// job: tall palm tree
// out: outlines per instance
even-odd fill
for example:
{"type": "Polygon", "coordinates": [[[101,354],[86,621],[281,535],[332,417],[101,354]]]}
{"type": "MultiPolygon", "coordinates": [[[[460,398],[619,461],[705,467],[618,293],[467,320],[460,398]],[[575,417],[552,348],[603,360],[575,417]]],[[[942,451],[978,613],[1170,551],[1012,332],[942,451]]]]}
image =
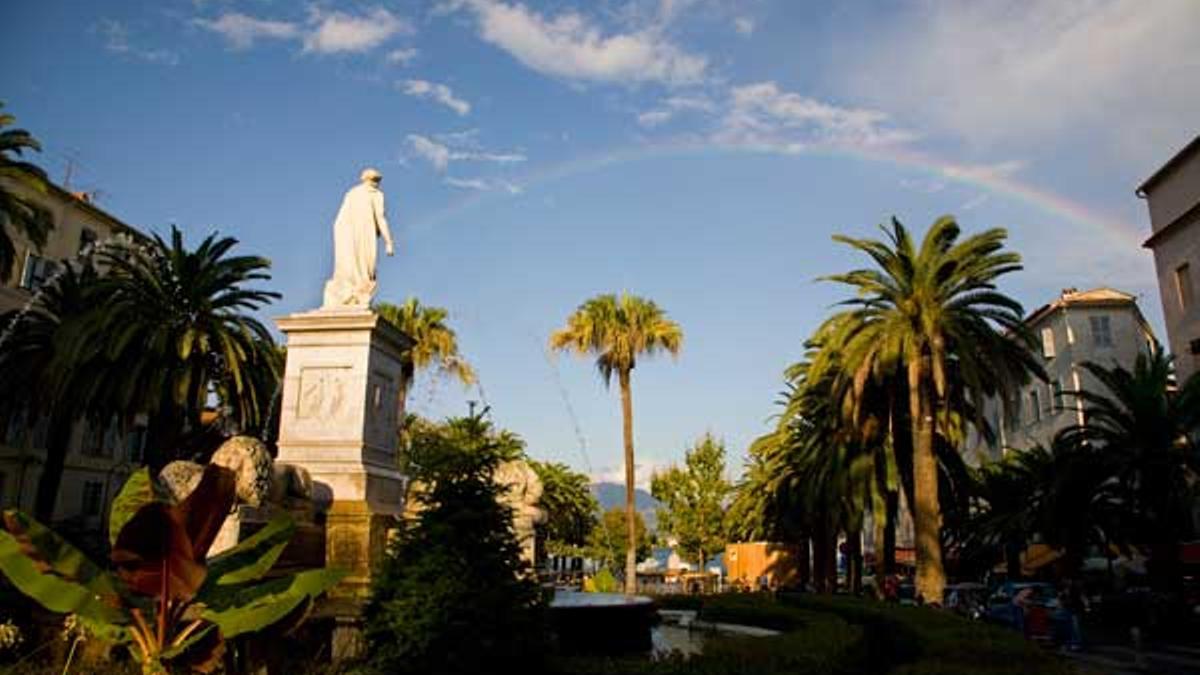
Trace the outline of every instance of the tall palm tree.
{"type": "Polygon", "coordinates": [[[449,311],[440,307],[421,305],[418,299],[411,297],[399,305],[382,302],[376,304],[373,309],[386,321],[411,338],[415,344],[402,356],[398,400],[404,405],[417,372],[435,366],[441,374],[456,378],[466,387],[476,382],[476,375],[470,364],[460,355],[455,331],[447,325],[449,311]]]}
{"type": "Polygon", "coordinates": [[[1023,324],[1021,304],[996,290],[996,279],[1021,268],[1019,254],[1004,250],[1005,230],[996,228],[960,240],[960,229],[952,217],[942,217],[933,223],[918,249],[900,222],[894,219],[884,241],[837,236],[833,238],[868,255],[877,267],[827,277],[855,288],[856,296],[843,302],[850,308],[832,316],[830,329],[841,346],[846,371],[854,373],[855,389],[861,389],[869,379],[889,374],[903,374],[907,385],[909,419],[911,424],[918,593],[933,603],[941,600],[945,580],[940,539],[939,472],[934,443],[939,421],[952,398],[948,384],[953,372],[962,384],[965,396],[978,409],[984,397],[1042,371],[1032,353],[1033,341],[1023,324]]]}
{"type": "Polygon", "coordinates": [[[1191,533],[1191,511],[1200,477],[1200,445],[1197,440],[1200,429],[1200,375],[1194,374],[1174,392],[1169,391],[1172,358],[1156,345],[1150,354],[1139,354],[1132,371],[1117,365],[1110,367],[1088,362],[1082,365],[1108,390],[1073,392],[1084,403],[1085,424],[1065,428],[1056,440],[1060,443],[1096,451],[1105,459],[1126,500],[1126,511],[1134,517],[1133,542],[1151,544],[1151,576],[1156,586],[1164,589],[1177,581],[1178,541],[1191,533]]]}
{"type": "Polygon", "coordinates": [[[597,368],[607,387],[616,373],[621,391],[625,461],[626,493],[626,530],[629,544],[626,551],[625,588],[627,593],[636,593],[636,546],[637,540],[634,498],[634,445],[630,377],[639,357],[653,355],[663,350],[676,357],[682,348],[683,334],[679,325],[668,318],[665,312],[652,301],[629,294],[603,294],[585,301],[567,320],[567,325],[550,335],[549,345],[552,350],[573,352],[579,355],[595,355],[597,368]]]}
{"type": "Polygon", "coordinates": [[[9,229],[19,232],[38,249],[45,245],[49,231],[53,228],[53,222],[47,210],[11,191],[10,184],[22,185],[34,192],[44,193],[48,190],[46,174],[38,167],[21,159],[26,150],[41,151],[41,145],[28,131],[21,129],[2,129],[15,123],[16,119],[12,114],[0,112],[0,283],[8,279],[11,275],[16,253],[9,229]]]}
{"type": "Polygon", "coordinates": [[[109,271],[101,280],[108,301],[85,316],[86,326],[67,347],[80,355],[101,357],[110,364],[93,378],[93,399],[124,415],[148,414],[149,420],[147,443],[149,464],[158,467],[171,459],[185,431],[197,431],[211,393],[223,399],[220,403],[234,408],[241,423],[253,429],[270,407],[269,397],[256,382],[254,370],[275,362],[274,341],[265,326],[250,314],[281,296],[277,293],[249,287],[249,283],[268,280],[270,262],[262,257],[228,255],[238,240],[210,233],[194,250],[186,246],[181,232],[172,226],[169,242],[156,235],[145,247],[131,244],[103,250],[100,258],[109,271]]]}

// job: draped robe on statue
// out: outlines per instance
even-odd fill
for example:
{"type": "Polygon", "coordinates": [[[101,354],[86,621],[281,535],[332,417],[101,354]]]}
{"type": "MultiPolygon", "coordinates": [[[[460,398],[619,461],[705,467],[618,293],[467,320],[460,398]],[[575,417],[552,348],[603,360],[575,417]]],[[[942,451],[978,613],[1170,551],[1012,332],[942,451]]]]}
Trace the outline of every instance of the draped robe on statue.
{"type": "Polygon", "coordinates": [[[325,285],[323,307],[328,308],[347,306],[368,307],[376,289],[377,235],[388,233],[388,225],[385,217],[383,192],[370,183],[360,183],[346,192],[334,224],[334,273],[325,285]]]}

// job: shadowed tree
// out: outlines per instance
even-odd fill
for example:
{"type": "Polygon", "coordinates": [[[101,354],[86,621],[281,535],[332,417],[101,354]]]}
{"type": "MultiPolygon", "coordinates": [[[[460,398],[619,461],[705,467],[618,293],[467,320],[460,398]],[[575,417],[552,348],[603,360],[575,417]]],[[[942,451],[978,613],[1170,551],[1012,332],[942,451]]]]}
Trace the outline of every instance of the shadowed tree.
{"type": "Polygon", "coordinates": [[[3,129],[15,123],[16,119],[12,114],[0,112],[0,283],[10,277],[15,260],[15,249],[10,231],[18,232],[38,250],[45,245],[49,231],[54,227],[49,212],[33,202],[18,195],[10,189],[10,185],[22,185],[34,192],[46,193],[48,189],[46,175],[40,168],[21,159],[26,150],[41,151],[41,145],[28,131],[21,129],[3,129]]]}
{"type": "Polygon", "coordinates": [[[459,352],[455,331],[446,324],[449,314],[445,308],[421,305],[417,299],[410,297],[399,305],[382,302],[376,304],[373,309],[386,321],[414,340],[414,345],[402,355],[399,399],[403,405],[412,386],[417,372],[436,367],[440,374],[458,379],[466,387],[476,382],[475,372],[459,352]]]}
{"type": "Polygon", "coordinates": [[[1060,444],[1103,451],[1133,520],[1129,543],[1150,543],[1150,576],[1155,586],[1164,590],[1178,582],[1178,542],[1192,535],[1191,513],[1200,480],[1200,445],[1196,442],[1200,428],[1200,376],[1194,374],[1175,391],[1170,391],[1171,359],[1157,344],[1151,354],[1139,354],[1132,371],[1119,366],[1108,367],[1090,362],[1083,365],[1107,390],[1074,392],[1084,405],[1085,425],[1065,428],[1056,440],[1060,444]]]}
{"type": "Polygon", "coordinates": [[[829,319],[847,373],[852,373],[856,390],[864,386],[869,379],[903,373],[907,384],[908,412],[911,423],[913,470],[913,499],[917,562],[917,590],[923,597],[935,602],[941,599],[945,581],[940,538],[939,471],[934,439],[952,397],[949,383],[956,378],[962,388],[961,400],[970,402],[976,410],[985,396],[1024,380],[1031,373],[1042,373],[1032,353],[1033,341],[1022,321],[1022,305],[996,290],[996,279],[1021,268],[1019,254],[1004,250],[1005,230],[996,228],[960,240],[960,229],[952,217],[941,217],[930,228],[918,248],[905,228],[894,218],[884,241],[837,236],[833,238],[868,255],[876,265],[827,278],[854,288],[856,296],[843,302],[850,307],[829,319]]]}
{"type": "MultiPolygon", "coordinates": [[[[46,458],[40,474],[34,507],[35,518],[42,522],[51,522],[75,421],[94,407],[87,381],[94,375],[99,364],[87,362],[62,345],[78,337],[75,333],[82,329],[79,319],[85,312],[103,302],[97,283],[97,272],[91,264],[67,264],[54,281],[43,286],[29,312],[17,319],[20,311],[16,310],[0,315],[0,326],[11,326],[12,331],[0,356],[0,379],[7,384],[0,389],[0,405],[7,414],[45,414],[47,422],[46,458]]],[[[27,417],[30,424],[36,421],[27,417]]]]}
{"type": "Polygon", "coordinates": [[[530,460],[529,464],[537,474],[542,483],[543,491],[539,504],[547,513],[547,522],[542,529],[547,550],[554,555],[572,553],[576,554],[587,544],[592,531],[596,527],[599,505],[589,488],[589,478],[584,474],[572,470],[566,465],[561,463],[530,460]]]}
{"type": "Polygon", "coordinates": [[[666,313],[652,301],[628,294],[605,294],[587,300],[567,319],[567,325],[551,334],[549,346],[554,351],[569,351],[582,356],[593,355],[600,374],[607,387],[616,373],[621,391],[626,483],[626,527],[628,542],[625,569],[625,589],[627,593],[636,593],[636,532],[634,494],[634,453],[630,377],[638,358],[664,351],[677,356],[682,346],[683,334],[679,325],[667,318],[666,313]]]}

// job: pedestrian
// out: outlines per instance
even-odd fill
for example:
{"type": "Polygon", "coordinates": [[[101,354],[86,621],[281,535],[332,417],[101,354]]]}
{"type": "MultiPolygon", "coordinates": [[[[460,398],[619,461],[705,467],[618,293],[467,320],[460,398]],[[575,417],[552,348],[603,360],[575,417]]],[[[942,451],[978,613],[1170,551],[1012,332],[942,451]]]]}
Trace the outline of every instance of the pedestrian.
{"type": "Polygon", "coordinates": [[[1067,646],[1070,651],[1079,651],[1083,645],[1082,616],[1087,610],[1087,601],[1081,584],[1074,580],[1068,580],[1064,595],[1064,606],[1067,611],[1068,627],[1068,637],[1067,646]]]}
{"type": "Polygon", "coordinates": [[[1026,622],[1026,611],[1032,599],[1033,593],[1033,587],[1027,586],[1015,593],[1012,599],[1012,605],[1014,624],[1016,628],[1022,635],[1026,634],[1027,627],[1026,622]]]}

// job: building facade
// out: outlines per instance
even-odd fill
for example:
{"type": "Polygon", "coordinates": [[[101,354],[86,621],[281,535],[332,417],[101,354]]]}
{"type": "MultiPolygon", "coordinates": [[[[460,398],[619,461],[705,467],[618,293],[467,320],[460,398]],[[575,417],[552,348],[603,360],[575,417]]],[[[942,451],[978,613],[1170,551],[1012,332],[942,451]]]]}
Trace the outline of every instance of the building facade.
{"type": "Polygon", "coordinates": [[[1103,394],[1107,391],[1082,365],[1087,361],[1110,367],[1117,365],[1131,369],[1139,355],[1148,354],[1156,343],[1155,335],[1138,307],[1135,296],[1109,288],[1098,288],[1088,291],[1064,290],[1057,299],[1031,313],[1025,322],[1037,341],[1037,350],[1048,378],[1047,383],[1035,378],[1005,399],[995,397],[985,401],[983,416],[995,435],[990,440],[974,433],[968,443],[967,459],[973,464],[998,459],[1010,451],[1027,449],[1037,445],[1049,447],[1055,435],[1065,427],[1086,422],[1082,402],[1071,392],[1086,391],[1103,394]]]}
{"type": "Polygon", "coordinates": [[[1200,289],[1200,135],[1137,188],[1136,194],[1147,201],[1153,235],[1143,245],[1153,250],[1170,351],[1174,355],[1177,375],[1181,383],[1190,375],[1200,371],[1200,289]]]}
{"type": "MultiPolygon", "coordinates": [[[[142,239],[140,232],[94,205],[86,195],[75,194],[50,183],[45,193],[32,191],[22,184],[5,183],[4,188],[45,208],[54,222],[45,245],[39,250],[12,228],[6,228],[16,250],[14,269],[7,279],[0,279],[0,314],[22,310],[31,304],[40,286],[50,282],[63,265],[103,242],[122,235],[142,239]]],[[[122,433],[115,424],[99,425],[75,422],[54,513],[54,520],[87,531],[104,531],[108,504],[142,456],[145,430],[137,428],[122,433]]],[[[0,508],[19,508],[31,513],[45,455],[48,422],[35,410],[18,410],[0,414],[0,508]]],[[[0,333],[16,329],[11,318],[0,325],[0,333]]]]}

